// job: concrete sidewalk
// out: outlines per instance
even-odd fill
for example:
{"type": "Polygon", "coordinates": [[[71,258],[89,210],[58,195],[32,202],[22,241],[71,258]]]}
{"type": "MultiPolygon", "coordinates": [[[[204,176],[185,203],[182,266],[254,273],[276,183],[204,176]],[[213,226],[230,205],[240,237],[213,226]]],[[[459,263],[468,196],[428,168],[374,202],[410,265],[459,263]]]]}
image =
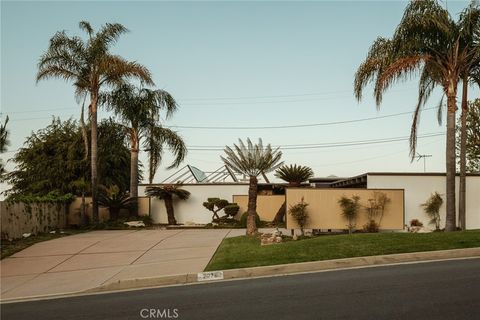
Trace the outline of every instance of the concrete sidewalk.
{"type": "Polygon", "coordinates": [[[148,278],[202,272],[215,252],[219,244],[232,230],[224,229],[214,229],[210,230],[122,230],[94,231],[38,243],[1,261],[1,299],[22,298],[79,292],[110,284],[126,279],[148,278]]]}

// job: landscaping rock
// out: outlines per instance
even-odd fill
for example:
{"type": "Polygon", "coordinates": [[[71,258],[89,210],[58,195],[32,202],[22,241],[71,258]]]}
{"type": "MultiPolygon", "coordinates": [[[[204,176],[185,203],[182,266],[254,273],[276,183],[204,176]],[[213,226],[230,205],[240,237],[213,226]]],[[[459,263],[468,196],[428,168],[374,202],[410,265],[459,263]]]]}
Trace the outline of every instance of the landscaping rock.
{"type": "Polygon", "coordinates": [[[131,227],[145,227],[145,225],[143,221],[131,221],[123,223],[131,227]]]}
{"type": "Polygon", "coordinates": [[[281,243],[283,239],[282,238],[282,233],[277,229],[272,233],[265,233],[261,235],[261,245],[269,245],[277,243],[281,243]]]}
{"type": "Polygon", "coordinates": [[[425,227],[421,226],[413,226],[409,228],[409,232],[412,233],[429,233],[433,231],[425,227]]]}

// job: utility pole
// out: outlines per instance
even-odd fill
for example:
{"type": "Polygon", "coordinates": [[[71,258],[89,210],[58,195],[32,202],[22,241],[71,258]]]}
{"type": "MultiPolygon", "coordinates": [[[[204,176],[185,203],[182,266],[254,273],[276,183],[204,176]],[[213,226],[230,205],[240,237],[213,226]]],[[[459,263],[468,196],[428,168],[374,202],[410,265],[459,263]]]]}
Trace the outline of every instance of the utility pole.
{"type": "Polygon", "coordinates": [[[433,156],[429,154],[426,154],[422,155],[417,152],[417,157],[416,155],[417,161],[420,161],[423,157],[424,168],[424,172],[426,172],[426,158],[431,157],[433,156]]]}

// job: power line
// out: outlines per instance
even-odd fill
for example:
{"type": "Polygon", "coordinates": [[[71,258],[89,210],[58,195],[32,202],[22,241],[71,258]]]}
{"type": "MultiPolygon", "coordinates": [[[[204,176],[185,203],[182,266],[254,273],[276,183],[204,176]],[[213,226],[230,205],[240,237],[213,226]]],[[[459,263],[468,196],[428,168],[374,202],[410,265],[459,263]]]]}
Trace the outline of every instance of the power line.
{"type": "MultiPolygon", "coordinates": [[[[350,141],[331,143],[324,143],[304,145],[282,145],[276,146],[273,148],[278,148],[281,150],[290,150],[311,149],[332,148],[365,145],[378,144],[396,142],[401,141],[405,141],[410,139],[410,137],[405,136],[401,137],[397,137],[380,139],[363,140],[355,141],[350,141]]],[[[186,148],[190,151],[223,151],[225,147],[215,146],[204,146],[202,147],[190,146],[186,148]]],[[[418,136],[418,139],[429,138],[434,137],[441,136],[445,135],[445,132],[439,132],[437,133],[431,133],[418,136]]]]}
{"type": "MultiPolygon", "coordinates": [[[[307,124],[289,125],[271,126],[185,126],[179,125],[165,126],[169,128],[186,129],[194,129],[217,130],[250,130],[273,129],[279,129],[300,128],[321,126],[325,126],[343,124],[353,123],[387,118],[399,116],[409,114],[414,114],[413,110],[408,112],[405,112],[387,115],[381,116],[349,120],[341,121],[328,122],[307,124]]],[[[432,107],[423,109],[423,111],[429,110],[436,109],[436,107],[432,107]]]]}
{"type": "MultiPolygon", "coordinates": [[[[341,121],[328,122],[318,123],[304,124],[290,125],[268,126],[190,126],[178,125],[166,126],[164,127],[175,129],[187,129],[210,130],[262,130],[281,129],[302,128],[345,124],[361,122],[369,121],[388,118],[405,115],[414,113],[413,111],[405,112],[381,116],[372,117],[349,120],[341,121]]],[[[11,119],[12,122],[17,121],[24,121],[46,119],[50,119],[53,117],[44,117],[42,118],[29,118],[11,119]]],[[[421,110],[424,111],[431,110],[437,107],[431,107],[421,110]]]]}
{"type": "MultiPolygon", "coordinates": [[[[271,146],[274,148],[279,148],[282,150],[292,150],[307,149],[330,148],[364,145],[395,142],[408,140],[410,138],[407,136],[402,136],[400,137],[395,137],[379,139],[360,140],[335,142],[331,143],[300,144],[295,144],[281,145],[271,146]]],[[[197,146],[193,145],[186,148],[190,151],[223,151],[225,146],[197,146]]],[[[435,133],[429,133],[416,137],[419,139],[441,136],[445,135],[445,132],[437,132],[435,133]]],[[[17,152],[20,148],[15,150],[10,150],[4,153],[17,152]]]]}

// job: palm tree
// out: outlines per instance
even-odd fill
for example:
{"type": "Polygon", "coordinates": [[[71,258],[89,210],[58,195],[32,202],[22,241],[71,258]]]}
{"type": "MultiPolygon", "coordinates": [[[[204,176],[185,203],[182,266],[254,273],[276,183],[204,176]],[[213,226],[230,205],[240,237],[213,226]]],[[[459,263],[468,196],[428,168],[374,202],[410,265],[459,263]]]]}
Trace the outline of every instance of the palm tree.
{"type": "Polygon", "coordinates": [[[123,25],[116,23],[107,23],[99,30],[95,32],[89,23],[82,20],[79,24],[80,29],[87,33],[88,38],[85,40],[77,36],[69,37],[65,31],[57,32],[50,40],[49,49],[41,56],[38,66],[37,83],[41,80],[52,78],[59,78],[74,84],[76,98],[80,100],[89,96],[89,114],[91,126],[91,173],[93,212],[93,220],[98,222],[98,210],[97,195],[98,191],[97,164],[97,113],[98,99],[101,89],[105,87],[121,85],[128,79],[133,78],[139,79],[148,84],[153,84],[150,73],[144,66],[135,62],[130,62],[119,56],[110,53],[109,49],[117,41],[120,36],[128,31],[123,25]]]}
{"type": "MultiPolygon", "coordinates": [[[[9,120],[8,116],[7,116],[4,123],[0,125],[0,153],[2,153],[6,152],[7,148],[7,147],[10,143],[8,137],[9,136],[9,132],[6,127],[9,120]]],[[[0,159],[0,178],[5,172],[5,167],[4,169],[3,159],[0,159]]]]}
{"type": "Polygon", "coordinates": [[[447,113],[446,162],[446,174],[447,206],[446,231],[452,231],[456,229],[455,209],[455,116],[457,107],[456,98],[458,84],[464,71],[470,63],[471,55],[471,50],[463,46],[461,42],[460,28],[451,18],[448,12],[433,0],[424,1],[413,1],[407,6],[404,15],[395,32],[392,39],[378,38],[371,47],[366,59],[360,66],[355,76],[354,90],[357,100],[361,99],[363,89],[369,82],[374,82],[374,95],[376,99],[377,107],[381,104],[383,93],[395,82],[408,79],[412,75],[421,71],[419,97],[419,101],[413,122],[411,136],[411,156],[414,157],[416,144],[416,129],[419,111],[436,84],[440,84],[447,98],[447,113]]]}
{"type": "Polygon", "coordinates": [[[246,235],[252,236],[257,233],[257,227],[255,222],[257,195],[258,176],[273,171],[282,165],[281,159],[282,153],[277,147],[274,151],[269,143],[265,148],[260,138],[259,143],[254,145],[249,138],[246,146],[243,141],[239,139],[239,145],[234,145],[233,149],[227,146],[225,148],[226,157],[220,156],[227,167],[236,172],[244,175],[249,176],[249,193],[247,225],[246,235]]]}
{"type": "Polygon", "coordinates": [[[178,166],[185,158],[187,151],[186,147],[181,137],[175,132],[162,126],[159,120],[161,110],[166,110],[166,119],[170,118],[174,112],[179,108],[174,98],[167,92],[162,90],[152,90],[144,88],[138,89],[131,85],[126,84],[119,87],[105,98],[109,108],[115,112],[120,118],[130,141],[131,153],[131,161],[130,196],[134,198],[138,197],[138,157],[141,139],[146,138],[144,145],[149,153],[150,166],[149,169],[149,180],[151,184],[154,174],[160,163],[165,144],[167,145],[173,153],[175,157],[174,161],[168,168],[173,168],[178,166]]]}
{"type": "Polygon", "coordinates": [[[469,82],[476,83],[480,86],[480,82],[476,77],[479,71],[480,59],[480,8],[477,1],[472,1],[470,5],[461,13],[459,23],[460,30],[461,34],[462,46],[471,52],[472,57],[468,65],[466,66],[462,75],[462,93],[460,129],[460,175],[459,198],[459,227],[464,230],[466,226],[466,156],[467,134],[468,95],[468,88],[469,82]]]}
{"type": "MultiPolygon", "coordinates": [[[[294,164],[289,166],[285,165],[282,166],[276,170],[275,176],[287,182],[289,187],[300,187],[301,183],[313,177],[313,172],[311,168],[307,166],[303,166],[294,164]]],[[[286,211],[286,202],[284,202],[281,207],[276,214],[272,222],[272,223],[277,224],[283,221],[286,211]]]]}
{"type": "Polygon", "coordinates": [[[115,185],[109,187],[100,189],[102,190],[99,193],[98,202],[100,206],[108,208],[110,216],[110,220],[118,220],[121,209],[128,209],[131,214],[132,211],[136,211],[137,205],[137,199],[130,197],[128,193],[121,190],[115,185]]]}
{"type": "Polygon", "coordinates": [[[145,191],[148,196],[158,198],[156,199],[164,200],[167,213],[168,220],[168,224],[173,225],[177,224],[174,213],[173,198],[177,198],[181,200],[187,200],[190,196],[190,192],[184,189],[181,189],[181,184],[174,184],[170,185],[165,185],[161,186],[147,187],[145,191]]]}

